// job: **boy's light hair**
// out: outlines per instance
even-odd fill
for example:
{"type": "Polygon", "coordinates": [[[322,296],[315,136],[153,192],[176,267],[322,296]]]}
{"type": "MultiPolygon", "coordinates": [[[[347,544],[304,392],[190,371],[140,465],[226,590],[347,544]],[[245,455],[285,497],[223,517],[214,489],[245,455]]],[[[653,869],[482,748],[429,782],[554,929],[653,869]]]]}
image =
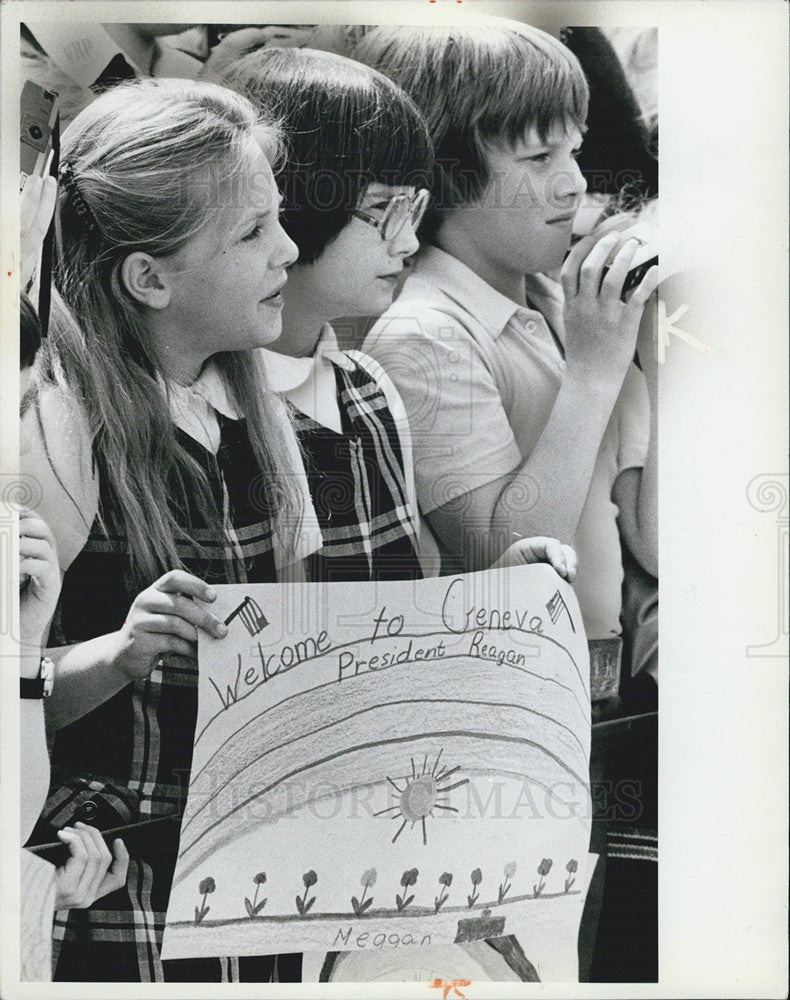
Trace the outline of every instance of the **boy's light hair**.
{"type": "Polygon", "coordinates": [[[533,127],[543,140],[557,122],[584,130],[590,89],[576,56],[555,38],[540,30],[513,20],[493,19],[470,27],[379,26],[364,35],[353,52],[355,58],[384,72],[408,93],[426,117],[435,148],[433,203],[426,220],[427,236],[437,226],[442,210],[479,200],[490,178],[485,149],[493,142],[517,143],[533,127]]]}
{"type": "MultiPolygon", "coordinates": [[[[85,413],[104,496],[112,501],[128,544],[136,584],[147,586],[165,571],[182,566],[181,555],[201,550],[195,539],[185,537],[173,510],[194,503],[212,540],[224,540],[223,517],[200,465],[178,441],[168,407],[165,369],[146,324],[146,312],[126,290],[120,274],[123,261],[134,250],[165,258],[177,251],[232,205],[243,205],[250,192],[243,190],[255,149],[261,149],[273,161],[281,151],[279,127],[261,119],[249,101],[214,84],[169,80],[146,80],[114,87],[82,111],[63,134],[61,153],[65,179],[59,187],[56,217],[57,248],[52,330],[40,353],[36,380],[40,389],[49,383],[85,413]]],[[[293,514],[298,505],[289,486],[292,471],[285,467],[281,424],[261,384],[266,380],[256,351],[219,354],[215,357],[245,418],[262,485],[258,490],[263,511],[293,514]]]]}

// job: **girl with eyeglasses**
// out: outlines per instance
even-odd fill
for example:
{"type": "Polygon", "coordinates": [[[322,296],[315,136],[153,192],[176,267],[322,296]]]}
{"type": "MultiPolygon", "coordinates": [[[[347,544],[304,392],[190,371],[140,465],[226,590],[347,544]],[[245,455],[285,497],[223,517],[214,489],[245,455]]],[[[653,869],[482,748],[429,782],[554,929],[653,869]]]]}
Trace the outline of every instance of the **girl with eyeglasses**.
{"type": "Polygon", "coordinates": [[[249,54],[229,68],[223,82],[283,124],[288,146],[278,181],[283,197],[281,224],[299,248],[299,260],[289,267],[283,310],[283,333],[265,354],[271,384],[290,402],[323,538],[323,549],[311,557],[311,578],[343,580],[422,576],[408,426],[399,396],[378,364],[355,350],[341,351],[331,322],[341,316],[382,313],[390,304],[406,259],[419,248],[416,232],[429,196],[422,185],[432,166],[430,139],[421,114],[399,88],[377,72],[338,55],[306,49],[265,48],[249,54]]]}

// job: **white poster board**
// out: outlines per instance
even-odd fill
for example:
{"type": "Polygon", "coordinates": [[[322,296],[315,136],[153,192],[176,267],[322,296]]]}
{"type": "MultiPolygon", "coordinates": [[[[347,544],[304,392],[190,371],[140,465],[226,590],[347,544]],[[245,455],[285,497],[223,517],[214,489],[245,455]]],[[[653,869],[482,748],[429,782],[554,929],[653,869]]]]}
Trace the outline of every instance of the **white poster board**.
{"type": "Polygon", "coordinates": [[[200,637],[198,718],[191,780],[165,934],[163,957],[405,948],[476,940],[515,933],[536,968],[543,953],[568,954],[566,974],[573,978],[590,834],[589,748],[590,744],[589,659],[574,592],[546,565],[410,582],[220,586],[214,612],[229,620],[229,634],[223,641],[200,637]]]}

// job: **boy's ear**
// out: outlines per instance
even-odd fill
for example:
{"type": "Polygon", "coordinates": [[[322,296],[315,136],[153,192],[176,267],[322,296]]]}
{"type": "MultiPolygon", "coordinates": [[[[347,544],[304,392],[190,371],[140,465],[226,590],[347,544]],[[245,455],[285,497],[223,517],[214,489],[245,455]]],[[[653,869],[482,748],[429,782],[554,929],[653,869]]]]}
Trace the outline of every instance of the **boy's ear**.
{"type": "Polygon", "coordinates": [[[151,255],[138,251],[126,256],[121,265],[120,275],[124,286],[130,295],[139,303],[154,309],[163,309],[169,304],[172,292],[171,284],[164,270],[158,267],[158,262],[151,255]]]}

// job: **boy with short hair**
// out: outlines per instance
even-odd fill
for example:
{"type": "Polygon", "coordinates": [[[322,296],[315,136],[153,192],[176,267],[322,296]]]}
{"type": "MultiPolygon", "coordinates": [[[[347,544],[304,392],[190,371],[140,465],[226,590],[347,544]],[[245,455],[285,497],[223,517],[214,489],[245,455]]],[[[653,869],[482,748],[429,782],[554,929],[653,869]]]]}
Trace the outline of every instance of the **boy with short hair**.
{"type": "MultiPolygon", "coordinates": [[[[494,21],[474,28],[378,27],[364,37],[353,55],[399,82],[425,114],[435,144],[434,204],[425,220],[430,245],[420,254],[399,298],[375,325],[363,347],[385,367],[404,400],[412,429],[419,502],[442,547],[444,571],[480,569],[490,564],[517,535],[545,534],[575,545],[581,565],[575,587],[590,640],[619,637],[622,571],[619,530],[646,570],[656,574],[656,416],[641,372],[632,363],[643,308],[658,279],[654,267],[625,303],[620,297],[638,242],[626,243],[606,269],[620,234],[581,240],[562,264],[571,242],[573,218],[587,187],[575,161],[585,128],[588,86],[575,56],[551,36],[518,22],[494,21]],[[561,285],[545,276],[562,268],[561,285]]],[[[641,354],[654,354],[645,322],[641,354]]]]}

